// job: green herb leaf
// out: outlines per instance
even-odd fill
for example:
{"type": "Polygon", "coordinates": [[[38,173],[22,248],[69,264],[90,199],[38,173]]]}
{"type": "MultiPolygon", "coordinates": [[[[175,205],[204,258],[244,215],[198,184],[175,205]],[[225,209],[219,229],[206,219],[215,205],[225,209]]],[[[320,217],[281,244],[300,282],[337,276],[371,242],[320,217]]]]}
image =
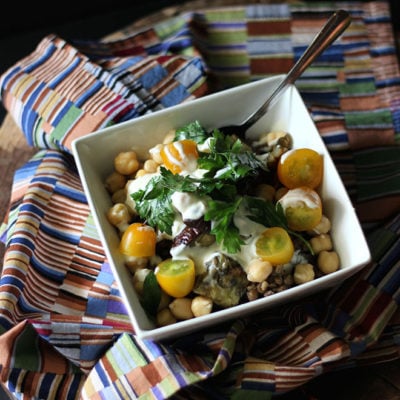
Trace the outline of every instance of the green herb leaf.
{"type": "Polygon", "coordinates": [[[240,236],[239,230],[234,223],[234,216],[238,209],[243,198],[239,197],[234,202],[230,203],[219,201],[210,201],[208,204],[208,209],[205,215],[205,221],[212,221],[212,226],[211,233],[215,235],[217,241],[228,253],[234,254],[240,250],[240,246],[244,243],[240,236]]]}
{"type": "Polygon", "coordinates": [[[135,202],[135,208],[141,218],[147,222],[150,226],[157,227],[161,231],[170,234],[172,233],[172,227],[175,217],[175,212],[172,206],[171,196],[175,191],[186,192],[193,192],[197,190],[197,186],[194,181],[178,174],[174,174],[165,168],[161,168],[160,174],[152,178],[148,183],[144,189],[131,194],[131,196],[135,202]]]}
{"type": "Polygon", "coordinates": [[[248,177],[257,175],[261,169],[265,169],[265,165],[259,160],[253,152],[248,150],[246,146],[241,141],[230,136],[224,136],[220,131],[215,130],[210,141],[210,152],[201,153],[199,159],[197,160],[199,168],[207,170],[206,177],[235,182],[248,177]]]}
{"type": "Polygon", "coordinates": [[[206,142],[204,141],[210,136],[200,124],[197,120],[193,122],[176,130],[175,135],[175,141],[180,140],[186,139],[190,139],[194,141],[199,144],[206,142]]]}
{"type": "Polygon", "coordinates": [[[272,202],[258,198],[249,196],[245,196],[245,206],[248,211],[247,217],[252,220],[261,224],[268,227],[279,226],[283,228],[291,235],[296,237],[302,241],[312,255],[315,254],[308,240],[300,233],[292,230],[288,228],[287,222],[282,205],[278,202],[275,206],[272,202]]]}
{"type": "Polygon", "coordinates": [[[156,315],[161,299],[161,289],[156,279],[154,272],[150,271],[147,275],[143,283],[143,292],[142,296],[140,300],[142,306],[147,313],[152,316],[156,315]]]}
{"type": "Polygon", "coordinates": [[[270,227],[275,226],[279,226],[287,230],[288,230],[286,219],[282,207],[278,202],[276,206],[270,201],[267,201],[263,199],[249,196],[245,196],[244,200],[245,202],[245,208],[247,209],[248,213],[247,217],[252,220],[265,226],[270,227]]]}
{"type": "MultiPolygon", "coordinates": [[[[240,183],[244,180],[258,175],[261,169],[265,169],[264,165],[244,143],[230,136],[226,136],[218,130],[213,131],[210,142],[210,151],[199,154],[198,167],[207,171],[202,177],[198,178],[173,173],[162,167],[159,174],[151,179],[144,189],[130,195],[135,202],[135,207],[141,219],[145,220],[148,224],[168,234],[172,234],[172,228],[175,218],[175,211],[173,207],[171,197],[174,192],[195,192],[197,196],[204,199],[207,203],[208,210],[205,215],[205,220],[212,222],[212,232],[216,237],[217,242],[230,253],[237,253],[243,243],[238,230],[233,221],[236,212],[242,199],[237,196],[240,183]]],[[[198,142],[204,141],[209,135],[197,121],[176,131],[176,139],[189,138],[198,142]]],[[[254,214],[254,218],[264,218],[263,212],[259,210],[254,214]]],[[[256,205],[252,205],[257,209],[256,205]]]]}

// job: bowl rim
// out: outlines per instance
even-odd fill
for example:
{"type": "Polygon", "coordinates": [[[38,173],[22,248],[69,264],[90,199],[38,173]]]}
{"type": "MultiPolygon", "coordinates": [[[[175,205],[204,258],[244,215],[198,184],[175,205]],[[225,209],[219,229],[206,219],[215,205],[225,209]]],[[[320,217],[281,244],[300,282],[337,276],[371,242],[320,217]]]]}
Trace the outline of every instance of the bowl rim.
{"type": "MultiPolygon", "coordinates": [[[[158,120],[177,111],[181,113],[208,103],[214,99],[216,101],[247,90],[251,93],[254,88],[258,88],[268,83],[273,84],[281,80],[284,76],[274,76],[211,94],[195,100],[180,104],[124,122],[100,129],[85,136],[74,139],[72,143],[73,153],[93,218],[96,226],[107,258],[119,286],[120,291],[136,335],[141,338],[158,340],[170,338],[214,325],[220,322],[242,317],[244,313],[252,314],[263,311],[290,299],[292,300],[319,291],[317,287],[332,281],[332,285],[354,274],[366,265],[372,259],[362,230],[360,239],[363,245],[363,255],[358,264],[348,268],[344,268],[334,273],[335,278],[333,283],[332,276],[328,275],[319,278],[305,284],[293,287],[271,296],[235,306],[227,310],[217,311],[202,317],[195,318],[166,326],[147,329],[140,322],[128,296],[124,289],[124,285],[114,263],[114,256],[98,215],[97,200],[93,198],[85,163],[83,161],[84,149],[101,136],[102,139],[116,134],[127,127],[137,126],[143,124],[149,123],[153,120],[158,120]],[[308,289],[306,294],[304,289],[308,289]]],[[[292,85],[291,89],[292,93],[282,93],[282,98],[295,95],[302,105],[300,112],[308,114],[304,115],[314,127],[318,134],[320,144],[325,150],[329,161],[338,174],[327,149],[308,112],[296,87],[292,85]]],[[[346,191],[345,201],[348,208],[352,205],[346,191]]],[[[358,226],[359,234],[360,236],[360,226],[358,226]]],[[[340,180],[344,189],[344,185],[340,178],[340,180]]],[[[356,221],[360,223],[355,215],[356,221]]],[[[353,207],[351,212],[355,212],[353,207]]]]}

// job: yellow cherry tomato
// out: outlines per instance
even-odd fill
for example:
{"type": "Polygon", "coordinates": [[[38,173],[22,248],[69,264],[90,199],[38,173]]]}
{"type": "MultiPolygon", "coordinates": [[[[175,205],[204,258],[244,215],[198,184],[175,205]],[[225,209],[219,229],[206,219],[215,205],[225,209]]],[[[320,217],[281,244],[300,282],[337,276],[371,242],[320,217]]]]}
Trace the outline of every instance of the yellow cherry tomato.
{"type": "Polygon", "coordinates": [[[285,186],[290,189],[303,186],[306,186],[312,189],[316,188],[321,182],[323,174],[323,157],[316,151],[309,148],[297,148],[289,151],[283,154],[280,159],[277,166],[277,172],[279,181],[285,186]]]}
{"type": "Polygon", "coordinates": [[[156,251],[156,240],[157,242],[156,234],[153,228],[145,224],[141,223],[131,223],[128,227],[124,232],[121,238],[120,244],[119,248],[121,253],[128,256],[141,257],[150,257],[155,255],[156,251]]]}
{"type": "Polygon", "coordinates": [[[161,149],[160,153],[163,163],[167,169],[171,171],[172,173],[177,174],[183,171],[187,171],[191,172],[195,170],[197,166],[198,153],[197,148],[196,142],[192,140],[188,139],[183,140],[175,141],[165,145],[161,149]]]}
{"type": "Polygon", "coordinates": [[[285,214],[289,228],[296,231],[303,231],[312,230],[321,221],[322,215],[322,202],[320,197],[317,192],[307,187],[298,187],[300,188],[290,189],[279,201],[285,214]]]}
{"type": "Polygon", "coordinates": [[[269,261],[273,265],[284,264],[290,261],[294,253],[294,245],[289,235],[286,230],[280,227],[271,227],[264,231],[259,237],[256,242],[256,253],[263,261],[269,261]]]}
{"type": "Polygon", "coordinates": [[[189,294],[193,289],[195,281],[195,269],[194,262],[190,259],[174,259],[170,258],[163,261],[157,265],[154,272],[158,283],[164,292],[165,292],[171,296],[177,298],[183,297],[189,294]]]}

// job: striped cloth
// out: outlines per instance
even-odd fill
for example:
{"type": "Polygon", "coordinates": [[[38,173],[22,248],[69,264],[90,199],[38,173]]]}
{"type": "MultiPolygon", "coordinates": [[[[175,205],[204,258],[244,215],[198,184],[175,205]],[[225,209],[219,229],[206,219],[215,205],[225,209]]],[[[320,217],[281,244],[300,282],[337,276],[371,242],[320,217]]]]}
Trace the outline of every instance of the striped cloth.
{"type": "Polygon", "coordinates": [[[1,236],[7,247],[0,282],[0,350],[1,379],[16,397],[22,399],[158,399],[170,397],[178,399],[261,398],[294,390],[324,372],[399,359],[400,336],[400,174],[399,142],[400,126],[400,77],[387,2],[260,4],[207,9],[180,15],[113,42],[67,42],[56,36],[45,37],[34,52],[14,65],[0,77],[1,99],[25,135],[29,144],[38,148],[37,154],[15,173],[9,212],[2,226],[1,236]],[[339,286],[301,301],[253,317],[219,325],[172,341],[154,342],[136,337],[100,242],[70,150],[72,140],[87,133],[225,88],[287,71],[329,15],[344,4],[354,20],[346,33],[311,66],[297,84],[315,122],[332,155],[365,229],[374,260],[365,269],[339,286]]]}

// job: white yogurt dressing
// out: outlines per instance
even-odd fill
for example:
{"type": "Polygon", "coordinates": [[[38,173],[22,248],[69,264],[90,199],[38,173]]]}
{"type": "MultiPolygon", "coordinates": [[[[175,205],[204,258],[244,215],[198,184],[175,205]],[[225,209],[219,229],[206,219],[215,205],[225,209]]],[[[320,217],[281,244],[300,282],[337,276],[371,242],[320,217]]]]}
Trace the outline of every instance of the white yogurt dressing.
{"type": "MultiPolygon", "coordinates": [[[[253,221],[246,217],[246,211],[241,207],[236,214],[234,218],[234,222],[243,237],[244,243],[239,251],[233,255],[222,250],[221,246],[215,242],[209,246],[191,245],[192,246],[179,245],[171,249],[171,257],[176,258],[190,258],[195,262],[197,273],[200,273],[206,261],[210,259],[217,253],[222,253],[237,261],[246,271],[246,267],[252,259],[256,258],[255,240],[267,228],[264,226],[253,221]]],[[[171,197],[173,207],[176,211],[175,219],[172,227],[172,236],[160,232],[159,239],[166,238],[171,239],[178,235],[186,226],[183,220],[197,220],[205,215],[207,208],[206,199],[202,198],[194,193],[175,192],[171,197]]],[[[156,172],[143,175],[128,182],[126,188],[128,193],[126,202],[128,206],[134,209],[135,204],[130,194],[139,190],[143,190],[151,179],[160,173],[156,172]]],[[[197,178],[201,178],[205,171],[199,169],[195,169],[189,173],[187,169],[181,174],[190,175],[197,178]]],[[[208,148],[208,144],[204,144],[204,149],[208,148]]],[[[220,173],[225,172],[222,169],[220,173]]]]}
{"type": "MultiPolygon", "coordinates": [[[[171,256],[175,258],[191,258],[194,262],[197,268],[197,272],[200,272],[206,261],[210,259],[217,253],[223,253],[235,260],[246,270],[246,267],[252,259],[256,258],[255,241],[258,237],[266,228],[266,227],[247,218],[245,214],[247,212],[241,207],[234,217],[234,222],[244,239],[244,243],[239,251],[233,255],[222,250],[221,246],[215,242],[211,245],[206,247],[198,245],[189,246],[181,245],[175,247],[171,249],[171,256]]],[[[203,216],[206,211],[206,205],[203,200],[194,194],[182,193],[176,193],[172,196],[174,208],[179,211],[180,215],[184,215],[184,220],[195,220],[203,216]]],[[[181,230],[186,226],[182,221],[181,230]]]]}
{"type": "Polygon", "coordinates": [[[203,143],[197,145],[197,147],[200,152],[209,153],[210,153],[210,143],[213,139],[212,137],[208,137],[203,143]]]}
{"type": "Polygon", "coordinates": [[[320,206],[320,199],[318,194],[313,191],[309,191],[305,192],[302,188],[296,188],[288,191],[279,201],[279,202],[285,210],[288,207],[295,207],[304,205],[309,208],[316,208],[320,206]]]}
{"type": "Polygon", "coordinates": [[[176,192],[171,196],[171,200],[174,207],[181,215],[183,220],[196,220],[200,218],[205,214],[206,210],[206,206],[205,201],[202,200],[197,196],[191,193],[176,192]]]}
{"type": "Polygon", "coordinates": [[[156,173],[149,173],[143,175],[139,177],[128,181],[126,185],[126,189],[127,195],[126,197],[125,204],[133,210],[135,209],[135,203],[131,196],[131,194],[144,189],[149,181],[155,176],[158,174],[156,173]]]}

